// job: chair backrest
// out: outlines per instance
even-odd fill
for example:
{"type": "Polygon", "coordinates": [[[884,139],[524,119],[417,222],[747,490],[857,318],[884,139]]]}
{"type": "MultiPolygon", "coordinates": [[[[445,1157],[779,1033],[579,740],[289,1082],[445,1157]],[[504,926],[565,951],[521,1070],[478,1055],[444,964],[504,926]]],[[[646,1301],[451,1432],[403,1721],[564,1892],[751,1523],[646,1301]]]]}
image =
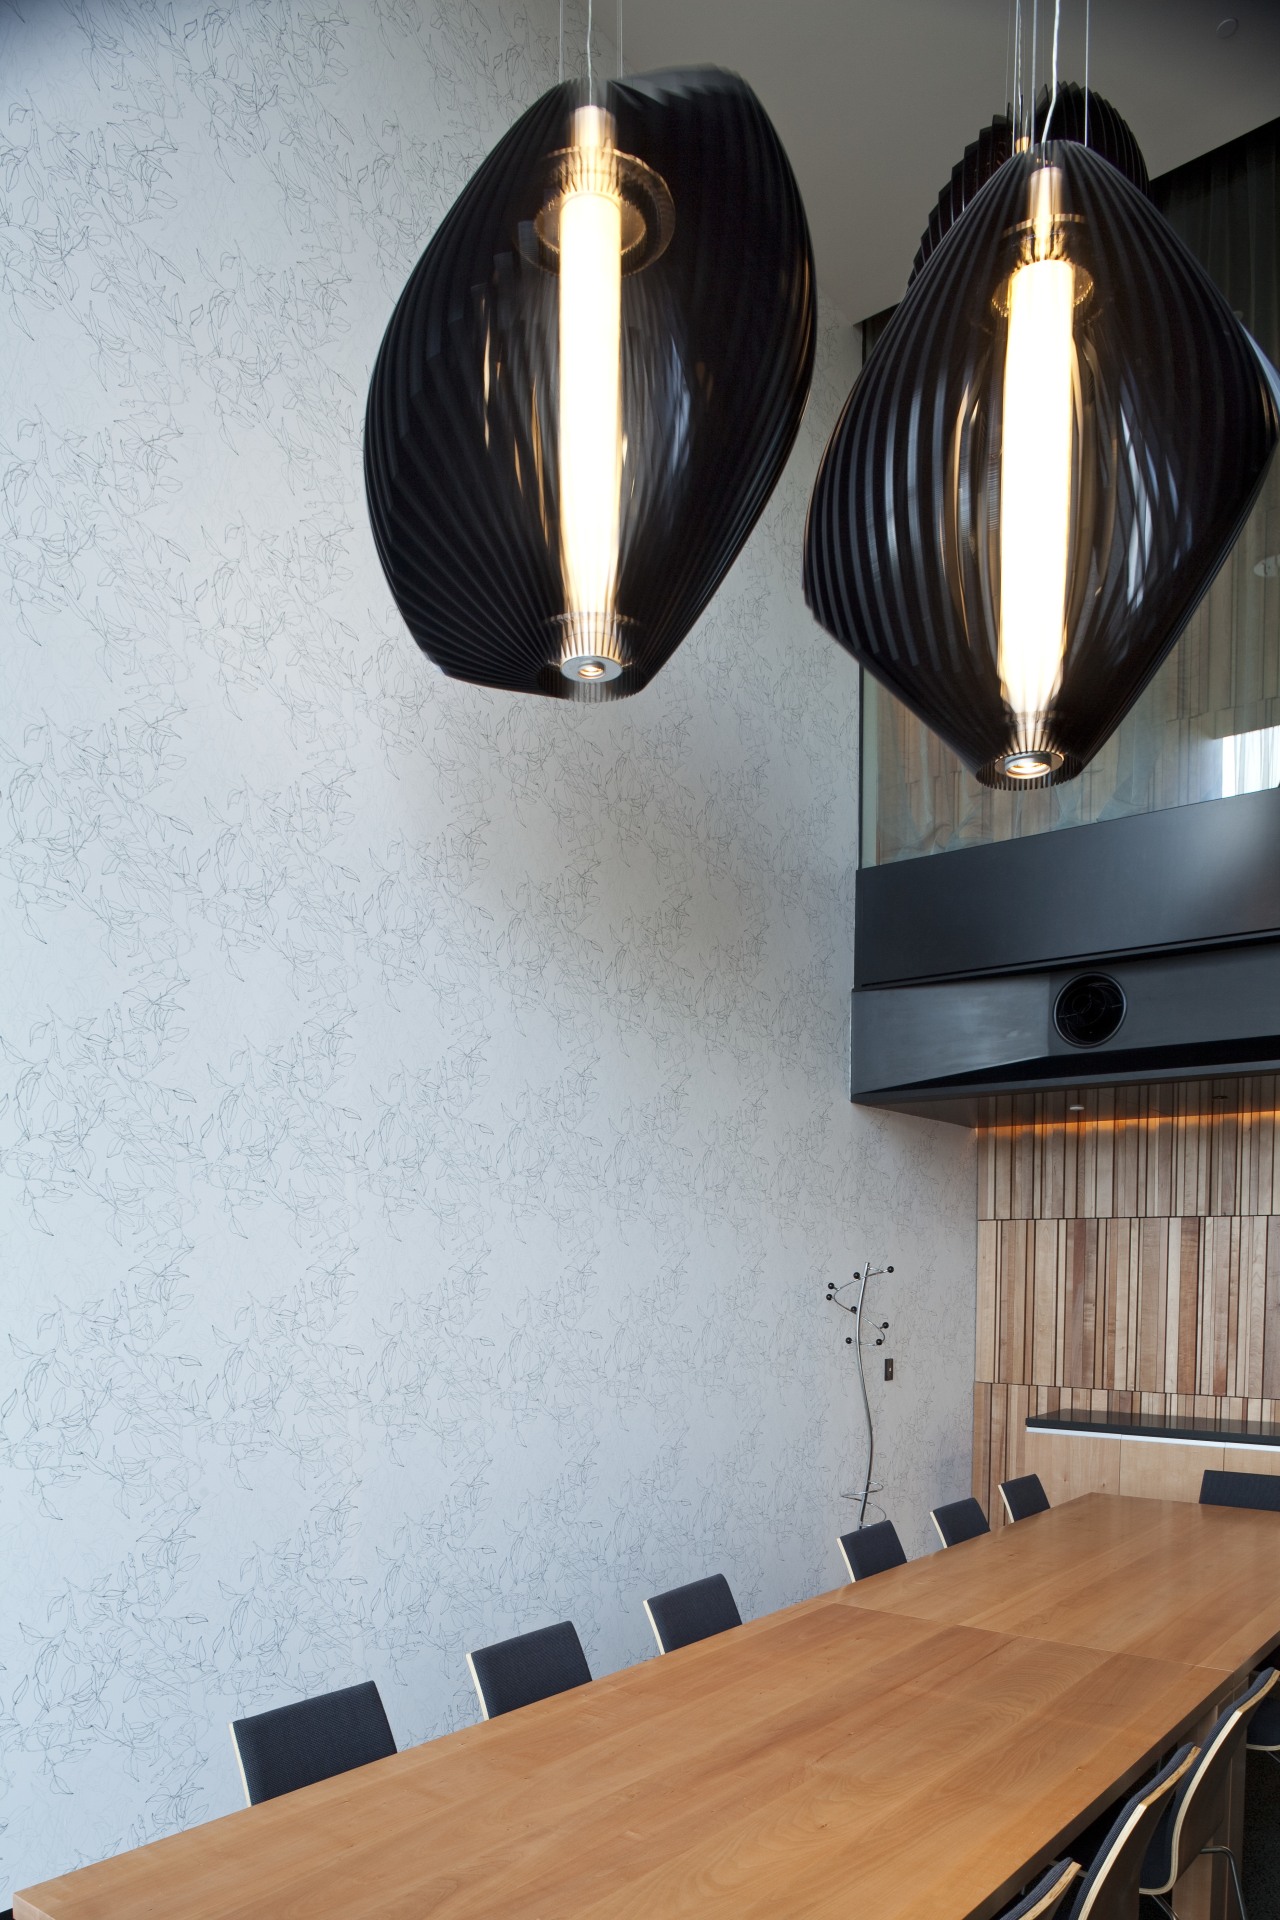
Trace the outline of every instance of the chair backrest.
{"type": "Polygon", "coordinates": [[[893,1523],[886,1519],[840,1536],[839,1544],[854,1582],[907,1563],[907,1558],[893,1523]]]}
{"type": "Polygon", "coordinates": [[[573,1622],[565,1621],[469,1652],[466,1657],[485,1720],[590,1682],[592,1677],[573,1622]]]}
{"type": "Polygon", "coordinates": [[[726,1578],[718,1574],[652,1597],[643,1603],[661,1653],[666,1653],[741,1625],[741,1617],[726,1578]]]}
{"type": "Polygon", "coordinates": [[[999,1490],[1009,1520],[1016,1523],[1035,1514],[1049,1510],[1050,1504],[1038,1474],[1032,1473],[1000,1483],[999,1490]]]}
{"type": "Polygon", "coordinates": [[[1252,1472],[1239,1472],[1207,1468],[1202,1477],[1200,1504],[1280,1511],[1280,1475],[1252,1472]]]}
{"type": "Polygon", "coordinates": [[[997,1920],[1047,1920],[1059,1910],[1061,1903],[1074,1886],[1082,1871],[1081,1866],[1073,1859],[1053,1864],[1012,1906],[1003,1910],[997,1920]]]}
{"type": "Polygon", "coordinates": [[[254,1805],[397,1753],[397,1748],[375,1683],[366,1682],[231,1722],[230,1728],[248,1804],[254,1805]]]}
{"type": "Polygon", "coordinates": [[[1280,1755],[1280,1686],[1260,1703],[1260,1709],[1251,1715],[1247,1735],[1248,1748],[1280,1755]]]}
{"type": "Polygon", "coordinates": [[[1199,1749],[1186,1744],[1142,1787],[1125,1802],[1089,1866],[1070,1909],[1069,1920],[1134,1920],[1139,1910],[1139,1886],[1144,1859],[1153,1832],[1166,1805],[1197,1758],[1199,1749]]]}
{"type": "Polygon", "coordinates": [[[990,1532],[988,1521],[977,1498],[970,1497],[940,1506],[932,1510],[932,1518],[944,1547],[949,1547],[990,1532]]]}
{"type": "Polygon", "coordinates": [[[1197,1759],[1165,1808],[1148,1844],[1141,1877],[1142,1892],[1150,1894],[1167,1894],[1211,1839],[1221,1824],[1232,1766],[1245,1743],[1251,1718],[1280,1680],[1276,1669],[1267,1669],[1257,1675],[1245,1694],[1224,1711],[1204,1738],[1197,1759]]]}

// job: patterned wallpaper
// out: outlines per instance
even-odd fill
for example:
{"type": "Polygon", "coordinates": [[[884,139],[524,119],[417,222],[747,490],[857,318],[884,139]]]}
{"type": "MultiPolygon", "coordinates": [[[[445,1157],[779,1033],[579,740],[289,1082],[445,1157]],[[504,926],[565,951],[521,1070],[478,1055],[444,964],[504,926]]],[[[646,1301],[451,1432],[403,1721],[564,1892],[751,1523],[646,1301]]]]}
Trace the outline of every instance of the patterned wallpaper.
{"type": "Polygon", "coordinates": [[[928,1503],[967,1489],[973,1342],[973,1143],[962,1131],[852,1110],[846,1092],[855,820],[855,669],[804,613],[797,577],[807,484],[855,363],[850,329],[826,323],[812,409],[791,472],[717,603],[657,683],[633,703],[581,710],[446,683],[409,642],[384,588],[365,523],[358,452],[366,376],[394,298],[438,217],[509,119],[555,76],[555,13],[472,0],[234,0],[197,9],[145,0],[34,0],[0,11],[0,559],[5,671],[0,720],[0,1547],[0,1892],[233,1808],[239,1797],[226,1720],[314,1689],[376,1677],[402,1745],[474,1719],[464,1648],[569,1614],[599,1672],[650,1653],[644,1594],[723,1568],[748,1615],[831,1585],[861,1447],[843,1328],[821,1297],[867,1247],[899,1268],[876,1299],[892,1321],[900,1384],[881,1390],[886,1503],[921,1549],[928,1503]]]}

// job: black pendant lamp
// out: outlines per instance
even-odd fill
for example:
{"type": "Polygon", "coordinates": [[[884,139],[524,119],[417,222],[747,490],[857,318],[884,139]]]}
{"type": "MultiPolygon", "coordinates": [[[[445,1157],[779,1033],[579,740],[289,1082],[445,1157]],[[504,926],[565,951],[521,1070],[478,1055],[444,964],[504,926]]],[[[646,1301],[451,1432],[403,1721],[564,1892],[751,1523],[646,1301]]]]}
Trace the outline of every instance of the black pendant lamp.
{"type": "MultiPolygon", "coordinates": [[[[1072,83],[1063,83],[1052,100],[1048,86],[1042,88],[1034,108],[1033,124],[1035,139],[1042,140],[1047,128],[1055,138],[1083,143],[1112,163],[1142,194],[1149,195],[1149,178],[1143,155],[1128,124],[1105,97],[1072,83]]],[[[1020,147],[1012,111],[996,117],[965,150],[930,215],[907,282],[912,284],[943,237],[984,185],[1020,147]]]]}
{"type": "Polygon", "coordinates": [[[1280,382],[1210,279],[1146,196],[1141,156],[1118,115],[1089,96],[1089,147],[1081,144],[1084,95],[1061,92],[1048,138],[1001,156],[995,131],[940,200],[906,295],[864,369],[824,454],[811,502],[805,550],[805,595],[819,622],[950,746],[985,786],[1017,789],[1076,777],[1126,713],[1170,650],[1226,556],[1257,494],[1280,431],[1280,382]]]}
{"type": "Polygon", "coordinates": [[[413,273],[392,316],[373,371],[366,421],[365,479],[374,537],[392,593],[415,639],[446,674],[481,685],[579,699],[619,698],[647,685],[697,620],[749,535],[789,457],[810,385],[815,341],[814,277],[809,233],[795,178],[776,134],[753,91],[730,73],[704,69],[628,77],[594,93],[567,83],[543,95],[494,149],[447,216],[413,273]]]}

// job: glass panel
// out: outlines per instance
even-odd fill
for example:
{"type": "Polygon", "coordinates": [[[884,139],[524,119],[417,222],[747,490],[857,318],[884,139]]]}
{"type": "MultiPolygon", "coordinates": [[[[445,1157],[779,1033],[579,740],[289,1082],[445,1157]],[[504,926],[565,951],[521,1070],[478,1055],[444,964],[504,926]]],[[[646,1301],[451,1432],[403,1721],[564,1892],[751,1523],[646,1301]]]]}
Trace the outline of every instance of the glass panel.
{"type": "MultiPolygon", "coordinates": [[[[862,736],[863,864],[878,864],[1207,800],[1280,783],[1280,464],[1276,460],[1242,535],[1172,654],[1104,748],[1078,779],[1055,788],[1021,794],[990,791],[980,786],[926,727],[864,674],[862,736]]],[[[1279,121],[1153,183],[1156,202],[1211,272],[1273,362],[1280,362],[1280,267],[1275,240],[1280,223],[1280,125],[1279,121]]]]}
{"type": "Polygon", "coordinates": [[[1280,784],[1280,726],[1227,736],[1221,743],[1222,751],[1221,793],[1224,797],[1261,791],[1280,784]]]}

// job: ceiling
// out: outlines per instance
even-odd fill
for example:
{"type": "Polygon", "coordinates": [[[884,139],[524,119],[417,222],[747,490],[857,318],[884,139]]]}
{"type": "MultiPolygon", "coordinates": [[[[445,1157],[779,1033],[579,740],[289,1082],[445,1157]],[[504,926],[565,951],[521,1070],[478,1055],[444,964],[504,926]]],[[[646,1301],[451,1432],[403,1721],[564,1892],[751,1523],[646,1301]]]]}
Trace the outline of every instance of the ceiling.
{"type": "MultiPolygon", "coordinates": [[[[899,299],[929,210],[965,146],[1004,104],[1011,0],[627,0],[623,16],[628,69],[714,62],[740,72],[759,93],[791,156],[809,212],[822,292],[851,321],[879,311],[899,299]]],[[[1091,0],[1090,84],[1124,113],[1155,176],[1280,115],[1280,0],[1091,0]],[[1219,36],[1219,24],[1230,17],[1238,24],[1228,38],[1219,36]]],[[[1059,78],[1082,80],[1086,0],[1061,0],[1059,78]]],[[[1053,0],[1039,0],[1037,76],[1047,79],[1053,0]]],[[[1021,0],[1025,36],[1030,34],[1034,0],[1021,0]]]]}

